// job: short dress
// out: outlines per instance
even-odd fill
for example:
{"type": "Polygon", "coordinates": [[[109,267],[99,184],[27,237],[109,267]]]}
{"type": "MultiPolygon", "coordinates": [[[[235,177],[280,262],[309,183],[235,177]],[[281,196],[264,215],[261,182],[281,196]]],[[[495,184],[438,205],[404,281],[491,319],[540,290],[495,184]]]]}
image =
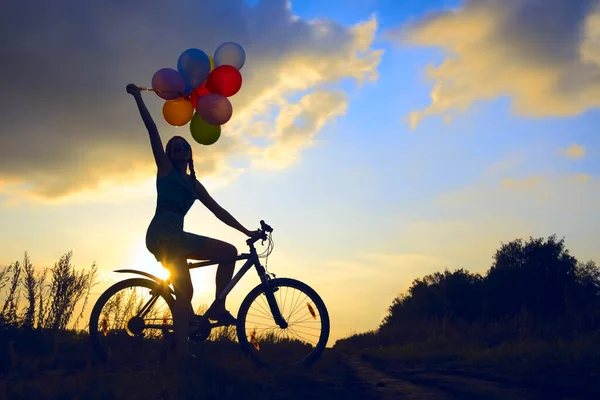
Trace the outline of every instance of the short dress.
{"type": "Polygon", "coordinates": [[[183,230],[185,216],[197,198],[194,188],[194,182],[190,179],[185,180],[179,170],[173,167],[170,173],[163,177],[157,176],[156,184],[157,192],[157,202],[155,214],[147,229],[146,238],[146,247],[154,256],[156,260],[164,264],[168,264],[170,260],[178,260],[189,258],[189,255],[206,243],[207,237],[190,233],[183,230]]]}

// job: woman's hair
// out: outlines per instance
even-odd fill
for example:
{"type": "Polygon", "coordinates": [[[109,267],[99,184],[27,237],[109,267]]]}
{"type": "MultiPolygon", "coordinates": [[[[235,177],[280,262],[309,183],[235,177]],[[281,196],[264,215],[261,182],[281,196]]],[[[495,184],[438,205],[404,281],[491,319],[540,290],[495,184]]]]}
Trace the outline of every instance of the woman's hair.
{"type": "Polygon", "coordinates": [[[174,136],[167,142],[165,151],[167,155],[173,166],[175,168],[175,164],[171,156],[171,152],[174,140],[176,139],[180,139],[185,142],[185,144],[189,147],[190,151],[190,158],[188,162],[188,166],[190,170],[190,174],[193,180],[195,180],[196,176],[194,166],[192,155],[192,150],[190,145],[188,141],[184,138],[180,136],[174,136]]]}

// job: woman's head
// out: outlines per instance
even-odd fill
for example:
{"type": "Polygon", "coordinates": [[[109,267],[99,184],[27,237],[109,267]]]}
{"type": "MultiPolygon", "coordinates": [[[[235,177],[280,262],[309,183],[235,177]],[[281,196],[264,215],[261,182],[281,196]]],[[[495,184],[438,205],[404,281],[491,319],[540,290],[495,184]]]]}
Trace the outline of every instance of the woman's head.
{"type": "Polygon", "coordinates": [[[182,164],[188,164],[190,171],[191,176],[195,179],[195,174],[192,156],[192,152],[191,147],[187,140],[180,136],[173,136],[167,143],[165,151],[172,164],[176,167],[182,164]]]}
{"type": "Polygon", "coordinates": [[[173,136],[167,143],[165,151],[167,155],[171,160],[173,162],[187,162],[191,157],[192,159],[191,147],[187,141],[183,137],[179,136],[173,136]]]}

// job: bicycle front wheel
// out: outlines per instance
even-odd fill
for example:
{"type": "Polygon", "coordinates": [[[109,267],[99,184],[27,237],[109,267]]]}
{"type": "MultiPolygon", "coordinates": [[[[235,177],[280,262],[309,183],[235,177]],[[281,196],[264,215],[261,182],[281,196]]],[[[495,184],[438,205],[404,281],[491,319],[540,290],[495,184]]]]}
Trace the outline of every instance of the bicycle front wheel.
{"type": "Polygon", "coordinates": [[[304,283],[293,279],[285,278],[278,278],[270,281],[268,285],[262,284],[254,288],[246,297],[242,303],[238,312],[237,335],[242,351],[260,366],[281,366],[285,367],[299,365],[310,366],[319,358],[324,350],[329,337],[330,323],[328,312],[324,303],[319,295],[310,287],[304,283]],[[288,325],[285,329],[280,328],[275,321],[267,297],[269,293],[273,295],[282,316],[288,325]]]}
{"type": "Polygon", "coordinates": [[[167,292],[168,288],[148,279],[140,278],[132,278],[117,283],[110,287],[99,297],[92,310],[89,323],[90,340],[95,354],[103,361],[110,361],[117,364],[146,363],[149,357],[157,359],[164,354],[166,347],[164,338],[172,332],[173,322],[172,306],[175,299],[167,292]]]}

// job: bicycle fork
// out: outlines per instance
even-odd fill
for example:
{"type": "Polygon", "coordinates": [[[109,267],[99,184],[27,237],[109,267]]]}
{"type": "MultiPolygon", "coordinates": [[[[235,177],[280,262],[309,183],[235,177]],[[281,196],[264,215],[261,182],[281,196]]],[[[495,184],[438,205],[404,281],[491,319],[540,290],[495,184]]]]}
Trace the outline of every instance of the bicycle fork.
{"type": "Polygon", "coordinates": [[[264,292],[269,306],[275,322],[281,329],[286,329],[288,326],[288,324],[283,317],[280,310],[274,294],[279,289],[274,286],[271,279],[265,272],[264,267],[259,264],[258,271],[262,281],[265,288],[264,292]]]}

